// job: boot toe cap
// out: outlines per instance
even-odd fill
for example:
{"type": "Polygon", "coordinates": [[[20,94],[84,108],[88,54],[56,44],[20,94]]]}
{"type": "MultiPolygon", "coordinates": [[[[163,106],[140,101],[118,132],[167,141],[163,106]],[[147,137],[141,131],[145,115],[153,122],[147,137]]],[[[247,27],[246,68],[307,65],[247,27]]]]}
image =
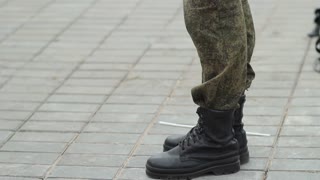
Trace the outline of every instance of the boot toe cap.
{"type": "Polygon", "coordinates": [[[177,164],[180,164],[180,157],[178,153],[179,149],[177,146],[176,148],[172,149],[169,151],[160,153],[152,156],[148,159],[146,164],[147,168],[158,169],[169,169],[175,167],[176,167],[177,164]]]}
{"type": "Polygon", "coordinates": [[[164,145],[164,150],[168,151],[169,150],[177,146],[179,143],[180,142],[185,138],[185,135],[170,135],[172,136],[168,136],[165,140],[164,145]]]}

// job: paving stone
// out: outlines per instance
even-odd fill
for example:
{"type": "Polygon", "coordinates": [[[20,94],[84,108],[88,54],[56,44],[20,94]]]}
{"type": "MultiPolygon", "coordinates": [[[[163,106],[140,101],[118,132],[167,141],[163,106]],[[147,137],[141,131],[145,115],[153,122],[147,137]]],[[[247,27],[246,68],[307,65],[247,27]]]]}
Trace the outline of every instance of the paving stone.
{"type": "Polygon", "coordinates": [[[280,137],[279,140],[278,146],[281,147],[309,147],[311,148],[316,147],[320,147],[320,141],[319,137],[280,137]]]}
{"type": "Polygon", "coordinates": [[[172,96],[170,97],[169,97],[166,103],[170,105],[189,105],[193,104],[192,98],[188,97],[172,96]]]}
{"type": "Polygon", "coordinates": [[[311,106],[309,107],[316,106],[320,106],[320,98],[311,97],[307,98],[293,98],[292,103],[291,102],[292,106],[301,106],[306,107],[311,106]]]}
{"type": "Polygon", "coordinates": [[[59,157],[59,154],[51,153],[31,153],[13,152],[0,152],[0,163],[7,163],[26,164],[30,164],[45,165],[49,165],[53,164],[55,160],[59,157]]]}
{"type": "Polygon", "coordinates": [[[56,91],[57,93],[66,94],[83,94],[100,95],[106,95],[111,93],[113,89],[112,87],[96,87],[90,86],[92,87],[84,86],[63,86],[56,91]]]}
{"type": "Polygon", "coordinates": [[[43,152],[58,153],[62,152],[66,145],[65,143],[53,143],[27,142],[7,142],[0,150],[3,151],[12,151],[31,152],[43,152]]]}
{"type": "Polygon", "coordinates": [[[168,96],[171,91],[175,83],[175,81],[171,80],[153,80],[131,79],[126,79],[116,90],[113,94],[126,95],[149,95],[156,96],[154,95],[164,96],[168,96]]]}
{"type": "Polygon", "coordinates": [[[307,159],[309,160],[299,159],[274,159],[272,162],[271,170],[281,170],[300,171],[319,171],[320,167],[320,163],[319,160],[315,160],[307,159]]]}
{"type": "Polygon", "coordinates": [[[244,114],[249,115],[266,115],[271,116],[269,115],[278,116],[282,115],[283,111],[284,111],[282,107],[246,107],[244,110],[244,114]]]}
{"type": "Polygon", "coordinates": [[[96,113],[93,119],[93,122],[107,122],[120,123],[124,122],[133,123],[144,123],[149,122],[153,119],[154,115],[152,114],[143,114],[125,113],[96,113]]]}
{"type": "Polygon", "coordinates": [[[13,141],[19,141],[38,142],[68,142],[72,140],[75,136],[77,134],[73,133],[69,133],[65,132],[61,133],[57,133],[39,132],[16,132],[14,136],[10,139],[13,141]]]}
{"type": "Polygon", "coordinates": [[[75,78],[92,78],[96,79],[107,78],[123,78],[125,76],[126,72],[114,71],[77,71],[70,77],[75,78]]]}
{"type": "Polygon", "coordinates": [[[70,166],[95,166],[114,167],[120,167],[124,162],[127,158],[127,156],[119,155],[104,155],[84,154],[65,154],[62,158],[59,163],[59,165],[70,166]]]}
{"type": "Polygon", "coordinates": [[[32,121],[28,121],[27,123],[22,126],[21,130],[26,131],[47,131],[66,132],[80,132],[83,126],[84,128],[85,123],[81,122],[44,122],[32,121]]]}
{"type": "Polygon", "coordinates": [[[210,180],[214,178],[216,180],[216,179],[219,180],[263,180],[264,178],[264,172],[258,171],[243,171],[243,170],[234,174],[218,176],[214,176],[210,175],[197,178],[194,179],[197,180],[210,180]]]}
{"type": "Polygon", "coordinates": [[[67,153],[89,154],[105,154],[124,155],[128,155],[129,153],[133,147],[133,145],[126,144],[128,145],[120,144],[98,144],[80,143],[74,143],[68,148],[67,153]]]}
{"type": "Polygon", "coordinates": [[[143,140],[142,140],[141,144],[163,144],[165,139],[167,139],[165,138],[169,136],[167,135],[149,135],[151,134],[144,136],[143,140]]]}
{"type": "Polygon", "coordinates": [[[159,105],[139,105],[121,104],[106,104],[102,106],[99,112],[117,113],[138,113],[151,114],[156,113],[157,109],[158,109],[159,105]]]}
{"type": "Polygon", "coordinates": [[[141,145],[137,147],[137,149],[134,154],[135,155],[150,156],[163,151],[163,144],[159,145],[161,144],[151,145],[147,145],[141,144],[141,145]]]}
{"type": "Polygon", "coordinates": [[[132,65],[128,64],[122,64],[106,63],[84,63],[86,64],[82,64],[80,67],[81,70],[120,70],[125,71],[130,69],[132,65]]]}
{"type": "Polygon", "coordinates": [[[33,61],[35,62],[27,63],[24,67],[25,69],[29,69],[44,70],[62,70],[62,69],[66,70],[70,70],[74,69],[77,64],[72,62],[58,62],[60,63],[54,62],[45,62],[33,61]]]}
{"type": "Polygon", "coordinates": [[[71,71],[61,70],[55,70],[57,71],[51,70],[36,70],[38,71],[30,70],[19,70],[15,75],[15,76],[22,77],[38,77],[49,78],[66,77],[70,72],[71,71]]]}
{"type": "Polygon", "coordinates": [[[50,102],[57,103],[94,103],[99,104],[97,103],[102,103],[106,97],[107,96],[101,95],[84,95],[66,94],[57,94],[50,96],[50,98],[46,101],[50,102]]]}
{"type": "Polygon", "coordinates": [[[145,168],[146,164],[147,161],[150,156],[134,156],[130,158],[128,163],[126,167],[129,168],[145,168]]]}
{"type": "Polygon", "coordinates": [[[14,177],[4,176],[1,177],[0,175],[0,180],[39,180],[42,178],[38,177],[40,178],[33,177],[35,178],[30,178],[16,177],[12,176],[14,177]]]}
{"type": "Polygon", "coordinates": [[[118,79],[86,79],[82,79],[70,78],[63,84],[70,86],[89,86],[87,87],[93,86],[114,87],[121,81],[118,79]]]}
{"type": "Polygon", "coordinates": [[[320,152],[320,148],[277,148],[275,157],[280,159],[284,158],[289,159],[317,159],[319,156],[320,152]]]}
{"type": "Polygon", "coordinates": [[[85,129],[84,131],[87,132],[100,132],[117,133],[142,133],[145,129],[147,126],[147,124],[137,123],[90,123],[85,129]]]}
{"type": "Polygon", "coordinates": [[[22,102],[24,103],[18,102],[0,102],[0,110],[10,110],[27,111],[32,111],[36,109],[40,104],[41,103],[30,103],[22,102]]]}
{"type": "Polygon", "coordinates": [[[41,102],[45,100],[45,99],[48,95],[47,94],[43,94],[37,93],[39,94],[34,94],[28,93],[30,94],[20,93],[1,93],[0,96],[0,100],[3,101],[11,101],[28,102],[41,102]]]}
{"type": "Polygon", "coordinates": [[[184,114],[188,114],[188,115],[192,114],[196,114],[197,106],[195,105],[183,106],[179,106],[167,105],[167,107],[166,105],[162,111],[163,114],[179,114],[177,115],[184,114]]]}
{"type": "Polygon", "coordinates": [[[264,171],[266,167],[268,162],[268,158],[250,158],[250,159],[249,163],[245,164],[241,166],[241,169],[246,170],[255,170],[264,171]]]}
{"type": "Polygon", "coordinates": [[[302,125],[309,126],[315,126],[320,125],[319,116],[288,116],[287,119],[286,119],[284,124],[287,125],[298,126],[302,125]]]}
{"type": "Polygon", "coordinates": [[[135,144],[140,136],[140,134],[129,134],[119,133],[115,134],[111,133],[81,133],[76,141],[78,142],[85,143],[108,143],[113,144],[111,143],[118,144],[135,144]]]}
{"type": "Polygon", "coordinates": [[[271,106],[273,107],[278,106],[282,107],[285,106],[288,100],[287,98],[269,98],[253,97],[248,97],[245,104],[246,107],[253,106],[255,107],[260,106],[271,106]]]}
{"type": "Polygon", "coordinates": [[[167,122],[181,124],[193,126],[196,125],[198,118],[199,118],[197,114],[163,114],[161,113],[158,117],[158,122],[162,121],[167,122]]]}
{"type": "Polygon", "coordinates": [[[0,175],[3,176],[18,176],[37,177],[42,177],[50,166],[46,165],[33,165],[15,164],[0,164],[0,175]]]}
{"type": "Polygon", "coordinates": [[[266,116],[254,115],[250,115],[250,116],[245,114],[243,120],[244,124],[247,125],[253,125],[264,126],[262,125],[270,126],[274,126],[279,125],[282,119],[282,117],[280,116],[266,116]]]}
{"type": "Polygon", "coordinates": [[[0,125],[1,123],[0,130],[15,130],[24,122],[22,121],[6,120],[0,120],[0,125]]]}
{"type": "Polygon", "coordinates": [[[143,56],[139,62],[143,64],[167,64],[165,65],[172,64],[188,64],[192,62],[192,58],[188,57],[189,58],[185,57],[167,56],[158,57],[150,56],[143,56]]]}
{"type": "Polygon", "coordinates": [[[271,80],[265,80],[261,81],[254,81],[254,82],[250,88],[255,89],[259,89],[266,88],[271,89],[269,88],[286,89],[292,88],[294,83],[292,82],[294,81],[284,80],[273,81],[271,80]]]}
{"type": "Polygon", "coordinates": [[[267,134],[274,136],[275,136],[278,130],[278,127],[274,126],[250,126],[248,125],[243,128],[248,132],[260,133],[267,134]]]}
{"type": "Polygon", "coordinates": [[[66,178],[79,178],[98,179],[113,179],[114,176],[118,170],[118,168],[114,168],[110,167],[107,168],[103,167],[94,167],[74,166],[58,166],[56,167],[55,167],[49,176],[49,177],[66,178]]]}
{"type": "Polygon", "coordinates": [[[310,89],[305,88],[301,89],[297,89],[294,94],[294,97],[308,97],[312,98],[311,97],[315,98],[316,97],[320,97],[320,93],[317,88],[315,89],[310,89]]]}
{"type": "Polygon", "coordinates": [[[277,179],[286,180],[299,180],[303,179],[314,180],[318,180],[320,176],[320,173],[314,172],[295,172],[289,171],[285,172],[279,171],[269,171],[267,178],[267,180],[279,180],[277,179]]]}
{"type": "Polygon", "coordinates": [[[135,66],[134,70],[143,71],[183,71],[187,69],[187,67],[186,65],[176,64],[172,64],[169,66],[165,64],[166,65],[162,64],[140,64],[139,62],[139,64],[135,66]]]}
{"type": "Polygon", "coordinates": [[[275,140],[275,137],[274,136],[266,137],[251,136],[247,136],[248,140],[248,144],[251,146],[270,146],[268,147],[272,146],[275,140]]]}
{"type": "Polygon", "coordinates": [[[106,103],[111,104],[161,104],[164,100],[167,97],[163,96],[131,96],[117,95],[113,95],[109,97],[106,103]]]}
{"type": "Polygon", "coordinates": [[[30,120],[45,121],[89,121],[91,114],[92,113],[87,113],[79,112],[75,113],[69,112],[37,112],[33,114],[33,115],[30,119],[30,120]]]}
{"type": "Polygon", "coordinates": [[[97,109],[98,105],[92,104],[79,104],[55,103],[45,103],[40,107],[39,111],[46,111],[63,112],[82,112],[80,113],[87,112],[93,112],[97,109]]]}
{"type": "Polygon", "coordinates": [[[26,85],[16,85],[6,84],[1,90],[0,88],[0,92],[17,93],[34,93],[38,94],[39,93],[44,94],[48,94],[52,92],[57,87],[53,86],[47,86],[41,85],[43,86],[26,85]]]}
{"type": "Polygon", "coordinates": [[[247,96],[250,97],[282,97],[284,98],[289,96],[291,89],[267,89],[263,88],[265,89],[256,89],[253,91],[248,91],[247,96]]]}
{"type": "Polygon", "coordinates": [[[152,79],[157,80],[161,79],[166,80],[175,80],[179,79],[182,73],[181,71],[173,72],[158,72],[140,71],[133,71],[129,73],[127,78],[130,79],[137,79],[148,80],[152,79]]]}
{"type": "MultiPolygon", "coordinates": [[[[2,67],[0,81],[3,86],[0,91],[0,140],[7,137],[28,119],[25,125],[0,150],[0,179],[14,180],[40,180],[53,162],[71,140],[79,135],[75,142],[71,145],[50,174],[48,180],[100,179],[149,179],[145,173],[145,161],[150,155],[161,152],[163,140],[170,134],[184,134],[191,128],[180,128],[154,124],[147,132],[143,132],[152,120],[163,121],[193,125],[197,123],[196,105],[192,102],[190,89],[201,83],[201,68],[200,61],[193,44],[184,26],[182,5],[180,1],[165,0],[161,1],[118,0],[113,2],[88,0],[80,1],[46,1],[35,0],[26,2],[21,0],[8,3],[4,0],[0,0],[3,12],[0,24],[6,26],[0,30],[0,66],[2,67]],[[90,132],[76,134],[90,120],[87,128],[90,132]],[[39,104],[44,103],[39,112],[34,112],[38,106],[31,103],[39,104]],[[139,144],[135,144],[143,133],[147,133],[139,144]],[[122,167],[127,158],[130,158],[127,167],[122,167]],[[165,107],[159,106],[168,97],[165,107]],[[109,98],[100,110],[100,104],[109,98]],[[128,157],[130,152],[134,154],[132,158],[128,157]],[[119,177],[113,177],[119,171],[119,177]],[[49,101],[42,102],[49,96],[49,101]],[[58,92],[53,91],[59,86],[58,92]]],[[[257,34],[256,48],[251,62],[256,72],[256,78],[247,94],[244,122],[246,131],[269,133],[271,137],[248,136],[251,162],[243,166],[241,171],[235,174],[224,176],[205,176],[196,179],[257,180],[270,179],[319,179],[318,141],[319,97],[319,77],[312,69],[314,61],[320,55],[311,48],[307,48],[308,40],[301,37],[301,32],[310,32],[314,3],[307,1],[290,3],[278,0],[261,3],[251,2],[257,34]],[[268,160],[274,150],[276,151],[272,166],[276,171],[265,169],[268,160]],[[276,136],[285,114],[286,120],[278,144],[276,136]],[[293,88],[296,88],[288,113],[285,108],[293,88]]]]}
{"type": "Polygon", "coordinates": [[[299,81],[297,88],[299,89],[312,88],[319,88],[319,84],[315,83],[314,84],[314,80],[302,79],[304,80],[299,81]]]}
{"type": "Polygon", "coordinates": [[[149,132],[151,134],[161,134],[165,135],[180,134],[186,134],[190,129],[191,128],[176,127],[163,125],[159,124],[155,124],[151,129],[149,132]]]}
{"type": "Polygon", "coordinates": [[[303,116],[320,116],[320,106],[318,107],[307,107],[309,108],[303,107],[293,107],[289,109],[289,115],[293,115],[296,116],[294,115],[303,116]]]}
{"type": "Polygon", "coordinates": [[[271,155],[272,149],[271,147],[255,146],[249,146],[249,149],[250,157],[255,158],[267,158],[271,155]]]}
{"type": "Polygon", "coordinates": [[[151,178],[148,178],[146,174],[145,173],[145,168],[127,168],[123,170],[122,174],[121,174],[119,179],[124,180],[136,179],[137,180],[151,180],[151,178]]]}
{"type": "Polygon", "coordinates": [[[1,143],[7,140],[13,133],[12,131],[0,131],[0,143],[1,143]]]}
{"type": "Polygon", "coordinates": [[[307,126],[297,126],[299,127],[293,126],[284,126],[281,132],[281,136],[320,136],[320,127],[314,126],[313,127],[307,126]]]}

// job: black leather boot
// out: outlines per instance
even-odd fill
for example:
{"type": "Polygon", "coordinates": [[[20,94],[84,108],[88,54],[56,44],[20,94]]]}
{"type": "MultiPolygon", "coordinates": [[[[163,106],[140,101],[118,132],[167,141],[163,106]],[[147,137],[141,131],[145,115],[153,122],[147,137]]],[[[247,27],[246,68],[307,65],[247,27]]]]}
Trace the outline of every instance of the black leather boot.
{"type": "Polygon", "coordinates": [[[235,111],[235,120],[233,126],[235,134],[235,138],[236,138],[239,144],[239,148],[240,162],[242,164],[248,163],[249,161],[249,153],[247,145],[248,141],[247,140],[246,132],[243,127],[244,125],[242,121],[243,117],[243,112],[244,104],[246,100],[246,96],[244,95],[239,99],[240,108],[235,111]]]}
{"type": "MultiPolygon", "coordinates": [[[[246,100],[246,96],[244,95],[239,99],[240,108],[238,108],[235,112],[235,118],[233,126],[235,133],[235,138],[238,140],[240,149],[239,153],[240,157],[240,163],[243,164],[249,162],[249,153],[247,145],[247,139],[245,130],[243,128],[242,117],[243,119],[243,110],[244,104],[246,100]]],[[[174,135],[167,137],[164,143],[163,148],[164,151],[167,151],[177,146],[187,135],[174,135]]]]}
{"type": "Polygon", "coordinates": [[[197,111],[199,116],[198,125],[191,130],[179,144],[179,145],[168,151],[155,155],[148,159],[146,166],[146,172],[149,177],[156,178],[191,178],[200,176],[208,173],[212,173],[216,175],[227,174],[238,172],[240,170],[239,149],[238,141],[234,138],[234,134],[232,126],[234,119],[234,110],[224,111],[211,110],[199,107],[197,111]]]}

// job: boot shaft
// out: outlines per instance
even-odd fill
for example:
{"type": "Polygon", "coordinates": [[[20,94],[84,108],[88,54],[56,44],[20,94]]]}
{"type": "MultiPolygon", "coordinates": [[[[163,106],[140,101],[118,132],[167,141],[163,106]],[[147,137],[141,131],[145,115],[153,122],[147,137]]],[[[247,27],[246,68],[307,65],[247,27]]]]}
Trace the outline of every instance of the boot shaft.
{"type": "Polygon", "coordinates": [[[207,109],[205,108],[199,107],[197,111],[198,114],[200,118],[198,123],[203,123],[204,132],[210,141],[220,144],[224,144],[230,141],[234,138],[233,124],[234,120],[234,114],[235,110],[222,111],[216,110],[207,109]]]}
{"type": "Polygon", "coordinates": [[[246,101],[246,96],[244,95],[242,95],[239,100],[239,104],[240,106],[239,108],[235,110],[234,118],[234,122],[233,127],[234,125],[235,130],[240,128],[240,129],[243,128],[242,117],[243,119],[243,113],[244,105],[246,101]]]}

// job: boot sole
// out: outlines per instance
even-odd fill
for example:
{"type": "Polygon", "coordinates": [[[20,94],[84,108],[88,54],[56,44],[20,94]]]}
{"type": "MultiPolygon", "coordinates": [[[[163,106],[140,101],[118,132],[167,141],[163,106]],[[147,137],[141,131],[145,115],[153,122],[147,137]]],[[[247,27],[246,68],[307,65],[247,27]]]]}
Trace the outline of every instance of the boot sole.
{"type": "MultiPolygon", "coordinates": [[[[240,159],[240,164],[242,165],[248,163],[250,158],[249,151],[248,152],[248,148],[247,146],[245,147],[241,149],[240,149],[239,153],[240,159]]],[[[169,151],[171,149],[175,147],[171,147],[169,146],[163,145],[163,152],[169,151]]]]}
{"type": "Polygon", "coordinates": [[[147,163],[146,168],[146,173],[150,178],[159,179],[189,179],[201,176],[202,175],[210,174],[210,173],[214,175],[223,175],[232,174],[238,172],[240,169],[240,161],[238,160],[235,162],[219,165],[212,165],[208,164],[203,168],[199,170],[193,170],[196,168],[182,169],[175,169],[181,173],[174,173],[174,170],[170,169],[171,173],[169,172],[164,172],[170,170],[164,169],[154,168],[150,166],[147,163]]]}
{"type": "Polygon", "coordinates": [[[241,165],[245,164],[249,162],[250,157],[247,145],[245,148],[240,149],[239,153],[240,159],[240,163],[241,165]]]}

